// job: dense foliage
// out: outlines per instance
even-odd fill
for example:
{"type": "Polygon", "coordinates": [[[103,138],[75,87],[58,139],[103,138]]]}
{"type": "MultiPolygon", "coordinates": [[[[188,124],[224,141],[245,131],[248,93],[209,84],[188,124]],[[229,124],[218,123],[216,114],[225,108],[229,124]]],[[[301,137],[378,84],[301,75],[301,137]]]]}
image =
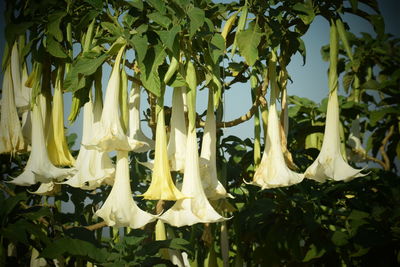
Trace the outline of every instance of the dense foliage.
{"type": "MultiPolygon", "coordinates": [[[[41,95],[50,100],[56,93],[57,81],[61,82],[60,91],[74,94],[68,120],[72,123],[92,96],[92,88],[96,87],[96,100],[108,86],[100,84],[104,68],[122,64],[128,83],[121,74],[120,116],[122,125],[127,129],[127,87],[142,86],[150,107],[140,112],[156,138],[156,127],[162,111],[169,132],[172,126],[171,107],[164,107],[163,98],[166,89],[188,87],[188,126],[196,124],[197,137],[205,136],[206,111],[192,109],[193,92],[208,88],[216,117],[216,160],[218,179],[233,198],[225,197],[209,201],[218,213],[231,219],[221,222],[178,227],[165,224],[165,240],[156,239],[156,222],[151,222],[138,229],[111,227],[95,214],[110,194],[113,185],[106,184],[87,190],[56,183],[50,191],[40,195],[31,193],[39,189],[39,183],[27,186],[14,185],[9,181],[23,172],[30,155],[27,151],[0,155],[2,180],[0,186],[0,266],[93,266],[170,266],[174,258],[180,265],[186,255],[191,266],[394,266],[400,264],[400,178],[398,173],[400,154],[400,41],[384,31],[384,23],[376,0],[322,1],[318,0],[266,1],[250,0],[228,3],[215,3],[211,1],[165,0],[130,1],[102,0],[28,1],[6,1],[6,47],[3,57],[3,75],[12,58],[12,46],[17,42],[21,65],[26,63],[30,72],[25,85],[32,90],[28,108],[18,110],[20,114],[33,107],[41,95]],[[306,178],[300,183],[274,188],[261,189],[251,183],[260,164],[267,127],[267,117],[271,103],[265,99],[276,83],[281,108],[282,146],[286,164],[298,173],[304,173],[318,156],[323,140],[328,98],[319,103],[297,96],[286,96],[286,85],[290,77],[287,68],[294,54],[300,53],[306,63],[306,48],[302,39],[316,16],[322,16],[337,28],[339,40],[337,69],[345,95],[339,96],[341,153],[351,166],[361,168],[369,164],[362,172],[368,175],[347,182],[330,180],[322,183],[306,178]],[[237,83],[247,90],[254,103],[245,115],[232,121],[224,121],[223,94],[234,94],[237,83]],[[366,33],[356,37],[343,19],[343,14],[354,14],[367,20],[375,27],[376,38],[366,33]],[[235,136],[224,136],[224,128],[235,126],[254,117],[254,138],[242,140],[235,136]]],[[[140,196],[148,190],[153,173],[141,163],[157,158],[156,151],[152,150],[129,152],[129,171],[134,199],[140,208],[156,215],[172,206],[174,201],[147,199],[140,196]]],[[[332,61],[332,44],[321,48],[322,59],[332,61]]],[[[74,145],[76,137],[72,133],[66,139],[69,150],[74,145]]],[[[183,174],[172,170],[172,178],[181,183],[183,174]]],[[[72,157],[77,158],[78,151],[71,151],[72,157]]]]}

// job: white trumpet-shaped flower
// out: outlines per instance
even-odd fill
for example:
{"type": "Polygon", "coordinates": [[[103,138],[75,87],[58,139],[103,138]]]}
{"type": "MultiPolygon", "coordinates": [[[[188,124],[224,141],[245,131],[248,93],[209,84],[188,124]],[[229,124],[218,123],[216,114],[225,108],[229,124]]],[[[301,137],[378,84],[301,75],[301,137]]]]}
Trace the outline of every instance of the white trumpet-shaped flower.
{"type": "Polygon", "coordinates": [[[339,126],[339,109],[337,91],[335,90],[330,93],[328,103],[326,119],[326,123],[323,142],[320,153],[314,162],[307,169],[304,175],[308,178],[319,182],[323,182],[329,179],[332,179],[336,181],[348,181],[357,177],[365,176],[365,174],[360,173],[363,169],[355,169],[345,162],[341,153],[341,148],[339,126]]]}
{"type": "Polygon", "coordinates": [[[185,89],[180,87],[175,87],[173,93],[172,108],[172,112],[170,121],[170,135],[167,150],[168,155],[171,168],[172,171],[177,171],[183,173],[185,166],[185,156],[186,150],[187,130],[184,109],[184,104],[183,100],[185,97],[184,93],[185,89]]]}
{"type": "Polygon", "coordinates": [[[75,161],[69,150],[66,140],[64,132],[64,108],[62,88],[61,80],[64,72],[60,66],[58,70],[54,91],[52,110],[49,130],[47,138],[47,148],[49,157],[52,163],[57,166],[70,166],[74,165],[75,161]]]}
{"type": "MultiPolygon", "coordinates": [[[[182,186],[182,193],[190,198],[179,200],[168,210],[160,216],[161,220],[173,226],[179,227],[187,225],[188,226],[198,223],[211,223],[225,220],[227,219],[216,212],[209,202],[204,191],[200,175],[199,157],[195,123],[196,115],[195,106],[196,100],[196,92],[195,81],[190,90],[188,95],[189,111],[189,123],[186,150],[186,158],[184,174],[182,186]]],[[[194,68],[188,70],[193,71],[194,68]]]]}
{"type": "Polygon", "coordinates": [[[299,183],[303,180],[303,175],[292,171],[288,167],[285,162],[281,146],[280,133],[280,129],[278,115],[276,110],[275,103],[269,105],[268,121],[266,141],[265,147],[261,162],[253,177],[253,184],[260,186],[262,189],[288,186],[299,183]]]}
{"type": "Polygon", "coordinates": [[[3,79],[3,83],[1,104],[0,125],[1,129],[0,134],[0,153],[11,153],[12,156],[18,151],[25,150],[25,144],[17,111],[14,98],[14,93],[10,65],[7,65],[5,73],[3,79]]]}
{"type": "Polygon", "coordinates": [[[121,59],[125,49],[124,45],[118,53],[111,74],[107,87],[103,109],[99,127],[91,141],[86,144],[90,149],[96,149],[109,152],[114,150],[135,151],[146,145],[142,142],[129,138],[125,133],[122,127],[120,117],[119,99],[120,91],[120,81],[121,77],[120,66],[121,59]]]}
{"type": "Polygon", "coordinates": [[[168,210],[160,216],[161,220],[173,226],[179,227],[187,225],[188,226],[198,223],[210,223],[224,221],[227,219],[216,212],[209,202],[203,188],[200,176],[200,171],[197,140],[195,130],[189,132],[187,140],[187,147],[185,168],[182,187],[182,193],[190,198],[179,200],[168,210]]]}
{"type": "Polygon", "coordinates": [[[144,199],[159,200],[157,199],[168,200],[176,200],[181,199],[185,197],[175,186],[172,179],[170,169],[167,152],[167,139],[165,127],[164,109],[163,109],[162,104],[157,115],[157,121],[155,147],[155,154],[153,166],[152,171],[152,178],[151,183],[147,191],[143,195],[144,199]]]}
{"type": "Polygon", "coordinates": [[[51,162],[48,155],[45,143],[44,131],[40,108],[39,104],[35,104],[32,111],[32,144],[31,153],[28,160],[24,170],[22,174],[10,181],[12,183],[19,185],[25,186],[32,185],[38,182],[42,182],[45,183],[53,181],[61,180],[68,177],[72,176],[76,170],[72,168],[68,169],[64,169],[55,167],[51,162]]]}
{"type": "MultiPolygon", "coordinates": [[[[103,183],[112,184],[115,176],[115,168],[107,152],[95,150],[96,149],[87,149],[85,146],[81,145],[80,150],[75,165],[77,172],[75,175],[63,183],[75,187],[88,190],[92,190],[98,187],[103,183]]],[[[94,123],[95,125],[94,117],[101,117],[101,102],[96,98],[94,108],[91,97],[88,102],[84,105],[83,124],[82,143],[86,143],[89,138],[94,134],[94,123]]]]}
{"type": "Polygon", "coordinates": [[[217,176],[216,157],[216,123],[214,111],[213,95],[211,90],[209,94],[207,111],[201,150],[200,159],[200,172],[202,184],[206,195],[209,199],[214,200],[227,197],[233,197],[227,193],[225,188],[219,181],[217,176]]]}
{"type": "Polygon", "coordinates": [[[115,181],[111,191],[108,197],[101,208],[96,212],[96,216],[100,217],[106,222],[108,226],[117,227],[123,227],[140,228],[153,221],[156,220],[157,217],[142,210],[137,206],[132,196],[129,173],[128,151],[117,151],[117,159],[115,181]]]}
{"type": "Polygon", "coordinates": [[[252,183],[259,186],[263,189],[280,187],[293,185],[302,181],[304,176],[289,169],[285,161],[281,145],[280,124],[276,108],[276,95],[277,91],[276,76],[276,57],[274,53],[269,66],[271,85],[271,96],[268,113],[268,121],[266,138],[264,151],[261,162],[254,175],[252,183]]]}
{"type": "Polygon", "coordinates": [[[329,179],[337,181],[347,181],[366,175],[359,173],[363,170],[355,169],[346,163],[341,153],[340,130],[339,110],[338,95],[337,96],[338,84],[337,66],[338,58],[338,36],[336,27],[334,23],[332,23],[330,33],[330,63],[328,79],[330,93],[329,94],[327,109],[324,137],[321,149],[319,154],[315,161],[309,166],[305,172],[305,177],[315,180],[319,182],[324,182],[329,179]]]}
{"type": "Polygon", "coordinates": [[[130,93],[128,102],[129,108],[129,125],[128,129],[129,133],[128,134],[129,138],[134,139],[132,140],[137,140],[144,143],[143,147],[136,150],[136,152],[145,152],[154,147],[154,141],[143,134],[140,124],[140,85],[134,82],[133,81],[132,89],[130,93]]]}

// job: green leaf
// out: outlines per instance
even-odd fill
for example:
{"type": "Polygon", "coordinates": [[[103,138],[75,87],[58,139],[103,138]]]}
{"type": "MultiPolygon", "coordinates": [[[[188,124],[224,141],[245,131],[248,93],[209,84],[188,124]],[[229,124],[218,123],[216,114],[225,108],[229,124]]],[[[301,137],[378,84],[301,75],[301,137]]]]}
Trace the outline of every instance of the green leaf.
{"type": "Polygon", "coordinates": [[[101,25],[104,29],[113,35],[118,37],[123,35],[123,30],[119,27],[112,23],[108,22],[102,22],[101,25]]]}
{"type": "Polygon", "coordinates": [[[27,200],[27,196],[26,193],[20,193],[15,196],[11,196],[9,197],[5,200],[3,205],[0,210],[1,217],[4,218],[14,209],[19,202],[27,200]]]}
{"type": "Polygon", "coordinates": [[[31,220],[36,220],[42,217],[50,217],[53,215],[48,207],[32,207],[25,212],[21,214],[24,217],[31,220]]]}
{"type": "Polygon", "coordinates": [[[148,0],[148,1],[150,4],[152,6],[162,14],[165,14],[166,12],[166,8],[165,3],[161,0],[148,0]]]}
{"type": "Polygon", "coordinates": [[[188,15],[190,19],[190,32],[189,36],[192,37],[199,28],[204,24],[205,18],[205,11],[199,8],[195,7],[188,12],[188,15]]]}
{"type": "Polygon", "coordinates": [[[170,30],[164,31],[157,31],[158,36],[159,35],[162,42],[165,46],[167,48],[172,52],[174,51],[174,44],[176,37],[177,34],[181,31],[181,27],[178,25],[174,25],[170,30]]]}
{"type": "Polygon", "coordinates": [[[68,56],[64,49],[59,42],[55,41],[53,37],[50,35],[48,35],[46,41],[46,50],[53,56],[59,58],[67,58],[68,56]]]}
{"type": "Polygon", "coordinates": [[[57,258],[63,255],[63,254],[67,254],[73,256],[84,256],[96,261],[100,263],[106,261],[108,253],[106,249],[98,248],[92,244],[88,242],[82,240],[74,239],[68,237],[64,237],[55,241],[49,245],[40,253],[40,257],[43,257],[53,259],[57,258]]]}
{"type": "Polygon", "coordinates": [[[139,62],[139,66],[141,71],[141,80],[145,88],[157,96],[161,96],[161,82],[158,71],[158,67],[163,63],[167,54],[164,47],[163,49],[160,44],[156,46],[148,49],[145,57],[142,62],[139,62]]]}
{"type": "Polygon", "coordinates": [[[167,85],[174,88],[177,87],[181,87],[188,86],[185,79],[184,78],[179,72],[176,72],[171,78],[169,81],[167,85]]]}
{"type": "Polygon", "coordinates": [[[335,231],[331,238],[332,242],[337,246],[343,246],[347,244],[348,244],[348,235],[346,233],[339,231],[335,231]]]}
{"type": "Polygon", "coordinates": [[[261,40],[262,35],[260,31],[260,29],[257,25],[252,28],[248,28],[247,30],[239,32],[237,39],[238,46],[241,54],[245,59],[247,63],[249,66],[253,66],[256,61],[258,58],[258,50],[257,48],[261,40]]]}
{"type": "Polygon", "coordinates": [[[85,2],[89,4],[96,9],[101,10],[103,7],[103,1],[101,0],[85,0],[85,2]]]}
{"type": "Polygon", "coordinates": [[[166,16],[164,16],[157,12],[153,12],[155,13],[148,14],[147,17],[165,28],[169,28],[167,27],[171,24],[171,20],[166,16]]]}
{"type": "Polygon", "coordinates": [[[138,35],[134,35],[131,39],[131,41],[135,49],[137,55],[136,55],[139,62],[142,62],[144,59],[146,55],[148,47],[148,43],[147,36],[144,36],[142,37],[138,35]]]}
{"type": "Polygon", "coordinates": [[[223,56],[225,49],[225,42],[222,36],[218,33],[216,34],[214,34],[209,45],[210,55],[214,63],[216,64],[220,61],[222,56],[223,56]]]}
{"type": "Polygon", "coordinates": [[[319,249],[313,244],[311,244],[311,245],[305,256],[303,260],[303,262],[307,262],[313,259],[319,258],[323,256],[326,252],[326,250],[322,248],[323,249],[319,249]]]}
{"type": "Polygon", "coordinates": [[[83,57],[79,59],[73,67],[74,71],[85,75],[90,75],[96,72],[96,71],[104,62],[109,56],[110,55],[104,54],[103,54],[96,58],[87,58],[83,57]]]}
{"type": "Polygon", "coordinates": [[[314,10],[311,1],[307,1],[304,3],[296,3],[292,8],[299,13],[299,16],[302,21],[307,25],[311,23],[313,20],[315,16],[314,10]]]}
{"type": "Polygon", "coordinates": [[[136,8],[140,10],[143,10],[143,1],[141,0],[130,0],[132,1],[127,1],[127,3],[136,8]]]}
{"type": "Polygon", "coordinates": [[[370,114],[369,119],[370,117],[369,123],[372,127],[376,126],[377,122],[384,118],[385,117],[389,114],[394,114],[398,115],[400,114],[400,110],[398,108],[394,107],[386,107],[388,108],[384,108],[377,110],[370,111],[370,114]]]}
{"type": "Polygon", "coordinates": [[[380,36],[384,35],[385,31],[385,26],[383,17],[380,15],[369,15],[367,19],[368,19],[373,26],[376,33],[380,36]]]}
{"type": "Polygon", "coordinates": [[[63,40],[63,33],[60,28],[60,24],[62,19],[66,16],[67,13],[63,11],[58,11],[60,12],[55,12],[50,14],[48,17],[48,23],[47,27],[48,33],[49,33],[54,36],[55,39],[60,42],[63,40]]]}

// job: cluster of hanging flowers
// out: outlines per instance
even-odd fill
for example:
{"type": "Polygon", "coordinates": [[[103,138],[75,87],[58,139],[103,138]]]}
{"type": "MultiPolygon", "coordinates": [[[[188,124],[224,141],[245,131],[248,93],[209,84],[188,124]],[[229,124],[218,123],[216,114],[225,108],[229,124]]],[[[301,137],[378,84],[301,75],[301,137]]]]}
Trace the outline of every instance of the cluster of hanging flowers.
{"type": "MultiPolygon", "coordinates": [[[[200,156],[196,131],[196,102],[197,78],[195,64],[188,58],[185,64],[174,59],[164,81],[176,71],[176,64],[181,65],[187,87],[174,87],[169,136],[166,130],[164,103],[165,88],[161,88],[155,111],[156,119],[155,141],[145,136],[140,127],[140,102],[141,88],[137,82],[133,82],[129,93],[124,61],[126,45],[121,46],[116,56],[107,86],[103,105],[101,82],[94,82],[94,89],[89,91],[88,100],[83,107],[83,120],[82,141],[76,160],[72,155],[66,142],[64,124],[63,83],[66,67],[57,65],[53,94],[46,87],[42,79],[42,67],[40,63],[34,63],[32,74],[28,76],[26,64],[20,65],[17,41],[13,46],[9,64],[5,67],[1,104],[0,153],[10,153],[13,157],[16,153],[30,151],[30,156],[22,173],[8,182],[22,186],[40,185],[34,193],[44,195],[52,195],[66,185],[87,190],[94,190],[103,185],[112,186],[111,192],[100,208],[95,212],[95,216],[102,218],[108,226],[140,228],[151,222],[158,220],[157,225],[162,230],[164,223],[177,227],[188,226],[198,223],[213,223],[228,220],[211,205],[214,201],[232,197],[218,179],[216,151],[216,119],[214,113],[214,91],[210,89],[200,156]],[[175,201],[171,207],[156,214],[141,209],[134,200],[131,185],[131,178],[129,152],[146,152],[155,148],[154,160],[143,164],[151,170],[151,181],[145,193],[136,196],[149,200],[175,201]],[[116,152],[115,167],[108,152],[116,152]],[[182,182],[174,181],[173,177],[182,177],[182,182]]],[[[331,32],[329,83],[329,97],[324,138],[320,154],[303,174],[293,171],[287,161],[286,137],[282,132],[276,104],[279,93],[276,74],[277,64],[276,53],[272,51],[268,67],[270,94],[264,152],[251,183],[264,189],[288,186],[299,183],[305,178],[323,182],[329,179],[337,181],[346,181],[365,175],[348,165],[342,156],[339,133],[339,117],[337,69],[338,53],[338,42],[336,28],[332,23],[331,32]]]]}

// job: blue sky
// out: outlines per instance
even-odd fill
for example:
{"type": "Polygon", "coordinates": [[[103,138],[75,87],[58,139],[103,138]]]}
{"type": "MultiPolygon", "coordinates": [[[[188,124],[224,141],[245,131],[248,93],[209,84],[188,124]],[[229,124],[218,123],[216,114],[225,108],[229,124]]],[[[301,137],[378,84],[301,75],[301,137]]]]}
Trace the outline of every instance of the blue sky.
{"type": "MultiPolygon", "coordinates": [[[[317,17],[306,34],[303,38],[307,51],[307,60],[306,65],[302,66],[302,58],[298,54],[293,57],[288,69],[293,82],[288,84],[288,91],[289,95],[296,95],[309,98],[317,102],[327,96],[327,76],[328,62],[323,61],[320,54],[320,47],[329,43],[329,25],[327,21],[321,17],[317,17]]],[[[245,84],[240,84],[227,91],[224,100],[225,111],[224,120],[227,121],[236,118],[247,112],[251,105],[251,101],[249,91],[249,85],[245,84]]],[[[400,23],[397,12],[400,10],[400,1],[396,0],[378,0],[381,11],[385,19],[386,31],[396,36],[400,37],[400,23]]],[[[358,35],[362,32],[367,32],[373,34],[373,30],[369,23],[358,17],[351,15],[347,15],[343,18],[350,26],[352,32],[358,35]]],[[[242,138],[253,137],[253,119],[238,126],[224,130],[225,135],[236,135],[242,138]]],[[[71,94],[65,94],[65,124],[68,128],[69,133],[75,132],[80,136],[82,124],[82,117],[81,115],[73,125],[69,125],[66,119],[69,113],[71,98],[71,94]]],[[[198,93],[197,110],[200,113],[206,109],[207,93],[205,89],[198,93]]],[[[3,54],[4,46],[4,16],[1,11],[0,27],[1,31],[0,46],[1,55],[3,54]]],[[[108,65],[103,73],[103,87],[106,88],[110,70],[108,65]]],[[[165,104],[171,106],[172,91],[170,87],[166,94],[165,104]]],[[[142,109],[147,107],[146,95],[142,93],[142,109]]],[[[0,10],[4,10],[4,1],[0,1],[0,10]]],[[[80,137],[74,148],[79,149],[80,137]]],[[[149,129],[144,127],[145,133],[149,133],[149,129]]]]}

